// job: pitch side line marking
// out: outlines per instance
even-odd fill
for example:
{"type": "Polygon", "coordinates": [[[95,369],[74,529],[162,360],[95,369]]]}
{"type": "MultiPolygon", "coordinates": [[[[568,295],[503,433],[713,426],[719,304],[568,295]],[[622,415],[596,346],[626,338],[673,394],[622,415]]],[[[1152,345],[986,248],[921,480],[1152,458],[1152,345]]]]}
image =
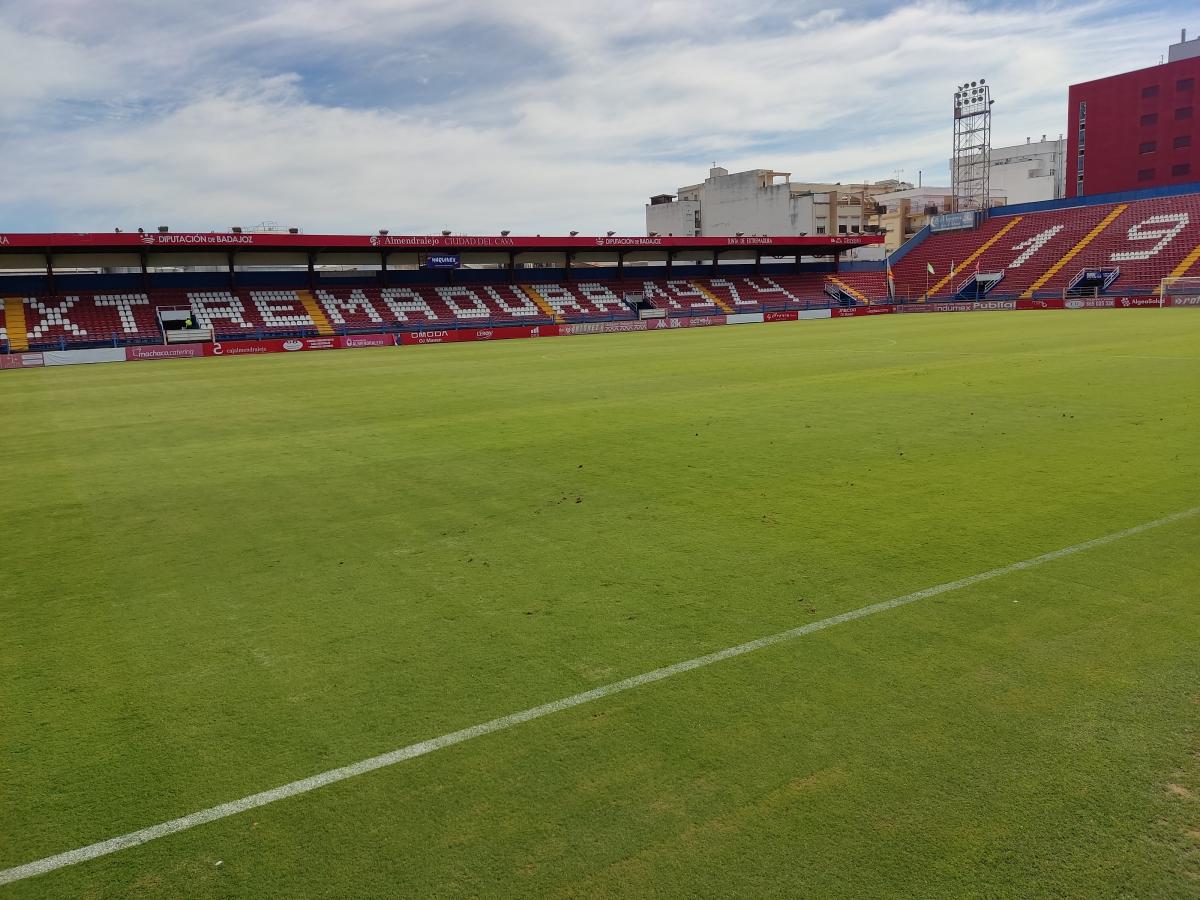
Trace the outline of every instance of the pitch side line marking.
{"type": "Polygon", "coordinates": [[[101,857],[182,831],[312,791],[331,784],[386,767],[583,704],[842,624],[1018,571],[1028,569],[1197,515],[1199,506],[1114,533],[980,573],[867,606],[618,681],[421,742],[139,830],[0,871],[0,886],[101,857]]]}

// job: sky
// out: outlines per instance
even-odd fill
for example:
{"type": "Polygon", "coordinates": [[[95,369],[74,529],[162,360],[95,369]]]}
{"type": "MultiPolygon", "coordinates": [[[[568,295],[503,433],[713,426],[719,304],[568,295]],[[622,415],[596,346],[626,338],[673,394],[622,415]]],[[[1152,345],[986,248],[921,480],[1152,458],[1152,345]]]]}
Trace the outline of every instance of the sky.
{"type": "Polygon", "coordinates": [[[0,231],[83,231],[168,225],[174,230],[219,230],[271,221],[310,232],[424,234],[446,229],[465,234],[643,233],[647,197],[703,180],[713,162],[734,172],[758,167],[790,172],[797,181],[905,180],[946,185],[951,139],[951,98],[957,83],[984,77],[994,90],[993,144],[1002,145],[1064,132],[1068,84],[1156,64],[1185,26],[1200,34],[1200,10],[1191,2],[856,2],[843,7],[779,0],[368,0],[0,0],[0,231]]]}

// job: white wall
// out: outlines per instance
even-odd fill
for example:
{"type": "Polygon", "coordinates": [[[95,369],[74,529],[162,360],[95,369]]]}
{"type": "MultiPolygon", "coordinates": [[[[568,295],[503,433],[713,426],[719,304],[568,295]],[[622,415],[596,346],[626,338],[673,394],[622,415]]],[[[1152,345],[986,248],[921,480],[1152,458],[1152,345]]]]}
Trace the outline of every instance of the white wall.
{"type": "Polygon", "coordinates": [[[1065,141],[1061,139],[1052,139],[1004,147],[993,147],[991,153],[990,186],[993,197],[1001,194],[1009,205],[1058,199],[1064,196],[1063,188],[1065,141]]]}
{"type": "Polygon", "coordinates": [[[647,233],[653,232],[663,236],[686,236],[690,237],[695,235],[695,214],[700,208],[700,203],[692,201],[677,201],[669,203],[645,205],[647,233]]]}
{"type": "MultiPolygon", "coordinates": [[[[860,203],[845,202],[847,197],[860,198],[864,186],[787,182],[780,173],[762,169],[730,174],[715,167],[703,183],[679,188],[674,202],[645,206],[647,231],[663,235],[695,235],[694,216],[698,209],[701,215],[700,233],[704,236],[766,235],[834,235],[861,232],[868,220],[860,203]],[[829,194],[832,190],[842,196],[836,221],[830,221],[829,194]]],[[[874,206],[868,198],[868,210],[874,206]]]]}

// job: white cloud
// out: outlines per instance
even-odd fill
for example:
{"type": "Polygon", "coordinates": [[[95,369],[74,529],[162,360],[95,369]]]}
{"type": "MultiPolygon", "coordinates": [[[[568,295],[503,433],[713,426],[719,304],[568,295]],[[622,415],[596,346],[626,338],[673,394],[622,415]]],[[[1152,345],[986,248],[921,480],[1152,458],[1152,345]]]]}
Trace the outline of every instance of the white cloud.
{"type": "Polygon", "coordinates": [[[0,78],[0,120],[8,123],[3,149],[14,178],[0,206],[0,226],[17,231],[31,208],[63,231],[167,223],[178,228],[222,227],[270,218],[317,230],[472,231],[641,231],[644,198],[700,179],[712,158],[733,169],[763,166],[790,170],[798,180],[878,178],[927,169],[926,183],[944,174],[949,142],[949,94],[961,79],[985,74],[996,90],[996,141],[1060,133],[1066,122],[1066,84],[1153,62],[1172,33],[1165,11],[1120,20],[1103,4],[977,10],[959,2],[901,4],[870,17],[803,3],[724,3],[717,0],[589,3],[542,0],[442,3],[419,0],[261,2],[252,16],[240,4],[174,5],[117,2],[103,24],[72,14],[68,2],[31,6],[20,23],[0,12],[0,58],[38,77],[0,78]],[[427,35],[438,34],[439,52],[454,52],[456,32],[463,35],[462,71],[486,71],[492,57],[538,63],[521,78],[483,77],[408,104],[402,83],[363,84],[348,77],[384,51],[419,58],[427,35]],[[494,42],[490,53],[479,49],[480,32],[494,42]],[[319,78],[334,82],[323,94],[312,89],[319,78]]]}

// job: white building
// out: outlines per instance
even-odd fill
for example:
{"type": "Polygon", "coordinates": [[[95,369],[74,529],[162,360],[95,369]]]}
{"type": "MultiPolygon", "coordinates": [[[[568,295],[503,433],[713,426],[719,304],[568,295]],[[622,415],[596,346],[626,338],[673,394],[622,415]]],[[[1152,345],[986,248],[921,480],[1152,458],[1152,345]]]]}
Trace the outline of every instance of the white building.
{"type": "Polygon", "coordinates": [[[1168,62],[1173,62],[1185,59],[1200,57],[1200,38],[1194,38],[1188,41],[1186,29],[1181,29],[1181,35],[1180,42],[1170,45],[1168,51],[1168,62]]]}
{"type": "Polygon", "coordinates": [[[1064,195],[1065,142],[1061,136],[1056,140],[1049,140],[1043,134],[1041,140],[1035,143],[1028,137],[1025,143],[1006,147],[993,147],[991,151],[990,188],[994,206],[999,198],[1008,205],[1061,199],[1064,195]]]}
{"type": "Polygon", "coordinates": [[[855,184],[792,182],[789,173],[760,169],[730,174],[725,168],[713,167],[703,183],[680,187],[675,194],[656,194],[645,207],[647,234],[666,236],[802,235],[853,234],[875,231],[870,221],[875,213],[875,195],[913,187],[908,183],[893,180],[855,184]]]}

